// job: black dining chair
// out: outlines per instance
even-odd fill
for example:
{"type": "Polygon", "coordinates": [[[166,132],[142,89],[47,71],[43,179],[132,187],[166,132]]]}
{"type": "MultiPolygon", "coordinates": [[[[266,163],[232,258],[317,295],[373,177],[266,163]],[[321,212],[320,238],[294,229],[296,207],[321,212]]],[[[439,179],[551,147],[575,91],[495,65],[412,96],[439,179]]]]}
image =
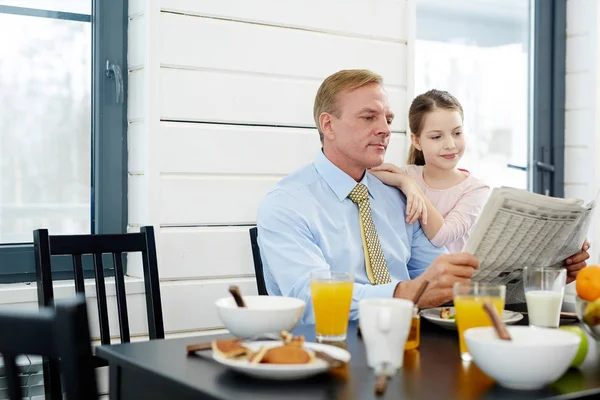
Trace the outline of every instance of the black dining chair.
{"type": "MultiPolygon", "coordinates": [[[[9,398],[15,400],[24,398],[26,394],[22,390],[16,361],[16,357],[20,355],[40,355],[51,359],[60,364],[65,390],[69,400],[85,400],[97,398],[97,390],[92,358],[91,343],[85,299],[82,295],[73,298],[57,301],[55,308],[50,307],[40,308],[39,312],[16,310],[6,310],[0,311],[0,352],[3,358],[9,398]]],[[[51,400],[62,400],[62,395],[51,400]]]]}
{"type": "Polygon", "coordinates": [[[259,295],[268,295],[265,282],[262,262],[260,254],[260,249],[258,243],[258,232],[257,227],[254,227],[249,230],[252,252],[257,285],[259,295]]]}
{"type": "MultiPolygon", "coordinates": [[[[51,256],[68,255],[72,257],[75,287],[76,293],[85,293],[82,255],[93,255],[93,264],[101,343],[105,345],[111,344],[111,335],[109,329],[109,323],[103,259],[102,254],[112,254],[120,336],[121,343],[130,342],[130,336],[122,254],[140,252],[142,257],[148,326],[150,339],[164,339],[164,328],[160,293],[156,247],[153,226],[141,227],[140,233],[76,235],[49,235],[47,228],[34,230],[34,247],[38,296],[38,302],[41,307],[52,306],[54,301],[51,256]]],[[[56,361],[44,360],[43,371],[46,399],[61,395],[60,381],[56,361]]],[[[94,357],[96,367],[107,366],[105,361],[94,357]]]]}

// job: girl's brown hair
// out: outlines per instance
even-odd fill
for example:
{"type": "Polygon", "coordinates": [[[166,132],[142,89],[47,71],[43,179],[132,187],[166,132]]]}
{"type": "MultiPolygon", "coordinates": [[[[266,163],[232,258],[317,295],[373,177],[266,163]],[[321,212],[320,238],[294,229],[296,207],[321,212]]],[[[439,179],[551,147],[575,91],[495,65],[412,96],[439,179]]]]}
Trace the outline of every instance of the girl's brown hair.
{"type": "MultiPolygon", "coordinates": [[[[458,100],[447,91],[433,89],[416,97],[411,104],[409,111],[409,127],[411,131],[416,137],[420,137],[425,117],[428,113],[438,109],[452,110],[460,113],[462,119],[464,119],[464,115],[462,106],[458,100]]],[[[421,150],[417,150],[411,142],[407,163],[417,165],[425,165],[425,159],[421,150]]]]}

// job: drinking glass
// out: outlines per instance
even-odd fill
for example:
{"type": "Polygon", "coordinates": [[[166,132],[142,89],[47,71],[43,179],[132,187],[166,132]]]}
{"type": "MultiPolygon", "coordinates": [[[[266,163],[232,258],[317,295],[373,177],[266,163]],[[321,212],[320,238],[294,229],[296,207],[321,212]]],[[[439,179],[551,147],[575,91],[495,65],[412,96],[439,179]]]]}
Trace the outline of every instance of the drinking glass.
{"type": "Polygon", "coordinates": [[[475,327],[492,326],[492,322],[483,307],[485,302],[492,302],[500,315],[502,315],[505,301],[506,289],[506,285],[488,285],[476,283],[456,283],[454,286],[454,301],[456,325],[458,330],[461,359],[468,362],[472,359],[465,342],[463,334],[466,330],[475,327]]]}
{"type": "Polygon", "coordinates": [[[559,325],[561,308],[563,300],[566,281],[566,268],[525,267],[523,271],[523,281],[529,321],[530,326],[550,328],[557,328],[559,325]]]}
{"type": "Polygon", "coordinates": [[[351,305],[354,282],[354,277],[353,273],[349,273],[326,271],[312,271],[310,277],[311,295],[315,318],[316,332],[317,341],[333,342],[342,341],[346,339],[349,314],[351,305]]]}

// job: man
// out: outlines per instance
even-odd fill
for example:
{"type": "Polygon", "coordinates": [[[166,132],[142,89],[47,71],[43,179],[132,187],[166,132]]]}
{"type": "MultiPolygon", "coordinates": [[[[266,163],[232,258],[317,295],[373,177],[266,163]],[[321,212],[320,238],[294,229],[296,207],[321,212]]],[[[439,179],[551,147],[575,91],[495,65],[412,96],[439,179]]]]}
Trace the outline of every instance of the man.
{"type": "MultiPolygon", "coordinates": [[[[322,146],[313,163],[286,177],[268,194],[259,207],[257,224],[259,244],[267,289],[270,294],[296,297],[305,300],[307,304],[302,323],[314,323],[309,282],[310,271],[325,270],[355,273],[355,280],[350,319],[358,318],[358,301],[365,298],[394,297],[412,299],[424,279],[431,283],[418,304],[422,307],[438,306],[452,299],[452,288],[455,282],[468,282],[479,263],[475,257],[465,253],[448,255],[444,248],[437,248],[430,243],[418,223],[410,224],[405,223],[406,200],[397,188],[386,186],[366,170],[382,164],[391,133],[390,125],[394,117],[380,76],[368,70],[342,70],[325,79],[317,93],[314,106],[314,118],[320,135],[322,146]]],[[[586,263],[580,257],[572,260],[570,269],[582,268],[586,263]]]]}

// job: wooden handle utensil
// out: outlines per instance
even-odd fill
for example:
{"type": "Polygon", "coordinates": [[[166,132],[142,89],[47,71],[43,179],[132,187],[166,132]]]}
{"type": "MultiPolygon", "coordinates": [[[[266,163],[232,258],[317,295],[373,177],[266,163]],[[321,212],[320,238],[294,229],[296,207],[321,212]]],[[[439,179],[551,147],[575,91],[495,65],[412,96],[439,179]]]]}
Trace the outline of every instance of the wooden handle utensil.
{"type": "Polygon", "coordinates": [[[240,291],[238,287],[234,285],[233,285],[229,287],[229,291],[233,297],[238,307],[246,307],[245,303],[241,295],[240,291]]]}
{"type": "Polygon", "coordinates": [[[494,305],[490,302],[485,302],[483,306],[484,309],[490,318],[497,333],[500,339],[505,340],[512,340],[507,328],[500,316],[494,305]]]}

